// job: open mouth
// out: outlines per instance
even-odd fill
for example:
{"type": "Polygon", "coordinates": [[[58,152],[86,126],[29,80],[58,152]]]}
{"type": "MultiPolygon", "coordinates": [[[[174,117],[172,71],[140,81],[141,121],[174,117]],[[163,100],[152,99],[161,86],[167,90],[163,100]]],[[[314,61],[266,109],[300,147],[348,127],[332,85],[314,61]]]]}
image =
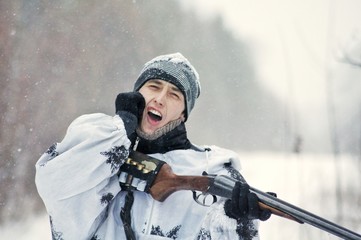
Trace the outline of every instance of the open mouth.
{"type": "Polygon", "coordinates": [[[148,116],[154,121],[160,121],[162,120],[162,116],[161,113],[153,109],[148,111],[148,116]]]}

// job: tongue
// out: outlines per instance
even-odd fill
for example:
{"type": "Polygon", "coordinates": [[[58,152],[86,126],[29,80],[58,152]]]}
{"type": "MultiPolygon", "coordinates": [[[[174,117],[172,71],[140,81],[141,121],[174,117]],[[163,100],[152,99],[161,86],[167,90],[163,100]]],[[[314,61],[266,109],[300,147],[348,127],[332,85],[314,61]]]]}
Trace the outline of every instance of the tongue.
{"type": "Polygon", "coordinates": [[[159,121],[163,118],[162,117],[152,113],[153,112],[148,112],[149,117],[153,120],[155,121],[159,121]]]}

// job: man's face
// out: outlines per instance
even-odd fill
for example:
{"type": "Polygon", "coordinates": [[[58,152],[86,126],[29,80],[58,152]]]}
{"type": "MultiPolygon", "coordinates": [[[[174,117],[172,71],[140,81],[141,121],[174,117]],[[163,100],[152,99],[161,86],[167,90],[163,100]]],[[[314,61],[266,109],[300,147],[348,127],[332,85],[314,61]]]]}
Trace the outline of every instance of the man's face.
{"type": "Polygon", "coordinates": [[[181,118],[184,120],[184,116],[185,104],[184,97],[181,91],[174,85],[170,83],[163,80],[155,79],[151,79],[146,82],[139,90],[145,99],[146,105],[143,114],[140,129],[144,132],[149,134],[160,128],[164,126],[168,123],[174,120],[181,118]]]}

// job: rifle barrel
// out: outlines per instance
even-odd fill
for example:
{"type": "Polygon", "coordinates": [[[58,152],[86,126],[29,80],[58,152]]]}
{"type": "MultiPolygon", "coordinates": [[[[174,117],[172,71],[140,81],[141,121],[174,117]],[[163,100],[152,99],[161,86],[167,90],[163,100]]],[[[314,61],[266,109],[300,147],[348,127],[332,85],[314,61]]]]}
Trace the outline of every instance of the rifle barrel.
{"type": "MultiPolygon", "coordinates": [[[[361,235],[318,216],[291,204],[271,195],[250,186],[250,191],[254,193],[258,196],[259,202],[265,204],[267,207],[263,207],[260,203],[261,208],[266,209],[270,209],[272,213],[295,221],[301,223],[307,223],[315,227],[323,230],[334,235],[339,237],[343,239],[352,240],[361,240],[361,235]]],[[[232,191],[235,185],[236,180],[228,176],[223,175],[219,175],[214,177],[213,183],[208,192],[216,195],[228,198],[232,198],[232,191]]]]}
{"type": "Polygon", "coordinates": [[[249,189],[256,194],[261,202],[269,206],[277,209],[303,222],[311,225],[341,238],[349,240],[361,240],[361,235],[343,227],[327,220],[307,211],[295,206],[280,199],[272,196],[266,193],[252,187],[249,189]]]}

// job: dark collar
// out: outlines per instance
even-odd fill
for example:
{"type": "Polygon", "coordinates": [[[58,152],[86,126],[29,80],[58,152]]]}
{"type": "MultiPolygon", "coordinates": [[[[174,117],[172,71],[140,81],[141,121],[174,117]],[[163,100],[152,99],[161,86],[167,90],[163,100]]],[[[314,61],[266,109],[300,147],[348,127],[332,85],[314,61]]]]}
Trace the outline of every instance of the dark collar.
{"type": "Polygon", "coordinates": [[[132,137],[133,141],[132,140],[133,145],[136,138],[140,139],[139,140],[138,145],[136,150],[143,153],[147,154],[158,153],[163,153],[174,150],[184,149],[188,149],[192,146],[190,142],[187,137],[187,134],[184,122],[182,123],[167,133],[154,140],[148,140],[141,137],[137,136],[132,137]]]}

